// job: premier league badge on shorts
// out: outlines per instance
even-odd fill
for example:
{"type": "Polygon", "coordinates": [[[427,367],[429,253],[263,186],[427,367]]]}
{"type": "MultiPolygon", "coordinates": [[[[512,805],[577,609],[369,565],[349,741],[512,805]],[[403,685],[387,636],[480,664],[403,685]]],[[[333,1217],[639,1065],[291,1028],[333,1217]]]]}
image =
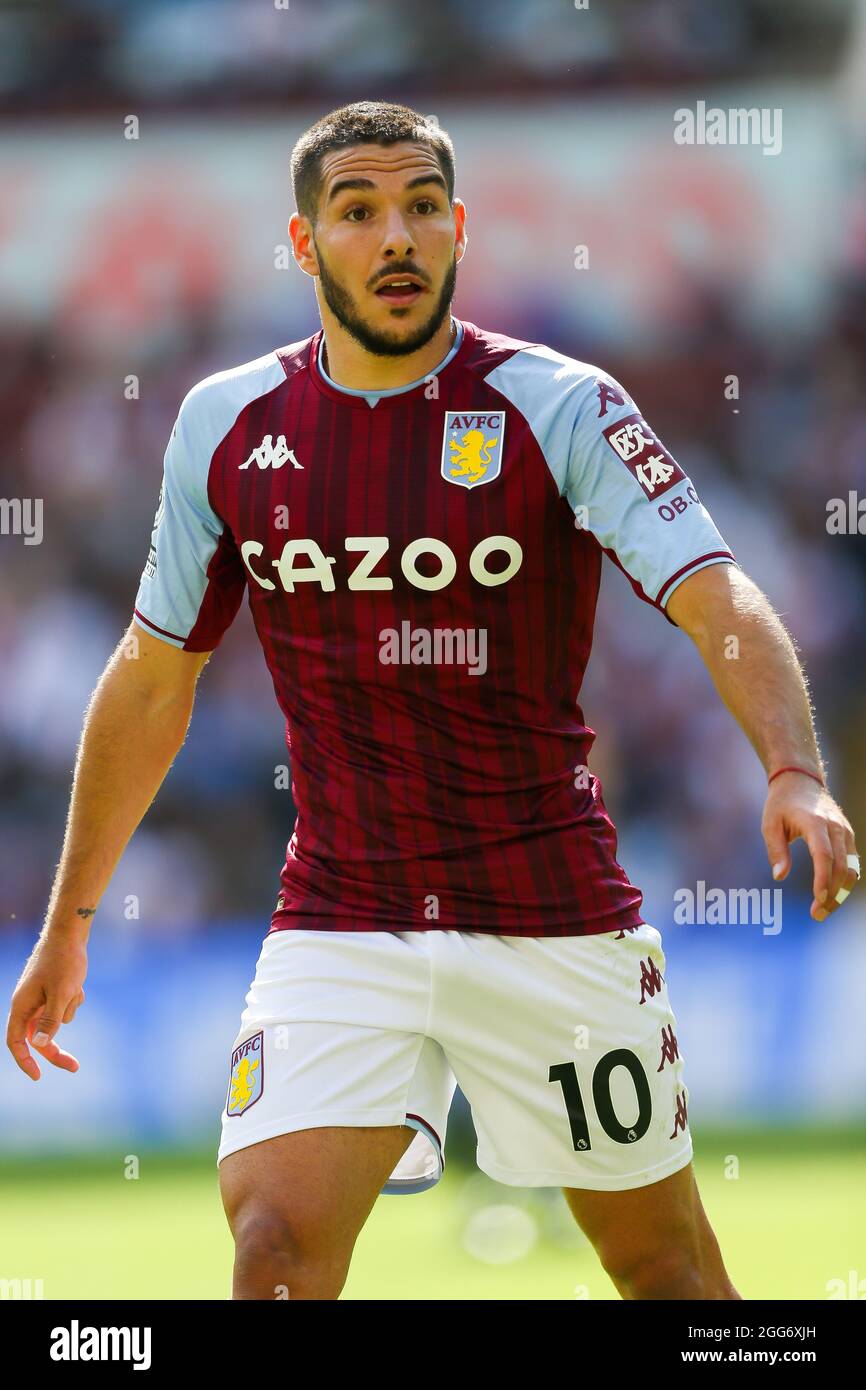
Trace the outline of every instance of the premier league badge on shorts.
{"type": "Polygon", "coordinates": [[[240,1116],[260,1098],[263,1092],[263,1032],[259,1031],[238,1046],[232,1053],[230,1076],[226,1110],[227,1115],[231,1117],[240,1116]]]}
{"type": "Polygon", "coordinates": [[[448,481],[470,489],[493,480],[500,475],[503,450],[505,419],[503,411],[475,413],[468,411],[446,411],[441,467],[441,474],[448,481]]]}

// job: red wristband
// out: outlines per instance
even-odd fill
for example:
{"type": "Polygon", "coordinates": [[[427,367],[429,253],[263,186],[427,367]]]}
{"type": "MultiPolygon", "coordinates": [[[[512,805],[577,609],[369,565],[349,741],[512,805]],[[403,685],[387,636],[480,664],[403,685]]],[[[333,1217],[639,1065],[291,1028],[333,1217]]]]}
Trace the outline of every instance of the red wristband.
{"type": "Polygon", "coordinates": [[[785,772],[792,771],[798,772],[808,776],[819,782],[822,787],[826,787],[823,779],[817,774],[809,770],[798,767],[791,766],[779,769],[768,778],[768,785],[778,776],[785,772]]]}

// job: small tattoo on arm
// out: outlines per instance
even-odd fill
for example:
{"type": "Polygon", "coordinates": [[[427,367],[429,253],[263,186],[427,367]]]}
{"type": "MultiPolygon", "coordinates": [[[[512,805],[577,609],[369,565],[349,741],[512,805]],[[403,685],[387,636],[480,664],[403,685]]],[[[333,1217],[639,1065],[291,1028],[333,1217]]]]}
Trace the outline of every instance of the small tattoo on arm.
{"type": "Polygon", "coordinates": [[[96,909],[92,907],[80,907],[76,909],[77,914],[83,918],[87,918],[91,916],[95,913],[96,909]]]}

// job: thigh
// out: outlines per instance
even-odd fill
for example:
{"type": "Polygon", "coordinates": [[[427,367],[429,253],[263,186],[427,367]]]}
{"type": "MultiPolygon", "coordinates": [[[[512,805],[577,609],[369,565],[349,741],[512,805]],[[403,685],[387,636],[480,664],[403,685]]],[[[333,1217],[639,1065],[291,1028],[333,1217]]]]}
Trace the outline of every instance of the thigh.
{"type": "Polygon", "coordinates": [[[694,1176],[693,1166],[690,1164],[661,1181],[642,1188],[615,1192],[606,1192],[575,1188],[563,1188],[565,1199],[575,1219],[606,1265],[609,1259],[615,1263],[635,1253],[679,1238],[696,1243],[701,1205],[694,1176]]]}
{"type": "Polygon", "coordinates": [[[523,1186],[556,1186],[611,1193],[650,1186],[686,1167],[692,1154],[682,1056],[665,980],[665,960],[659,932],[646,924],[633,930],[584,937],[522,938],[453,933],[438,955],[451,987],[437,992],[436,1003],[448,999],[448,1013],[437,1017],[432,1033],[440,1042],[472,1111],[478,1138],[478,1166],[501,1183],[523,1186]]]}
{"type": "Polygon", "coordinates": [[[371,1127],[320,1127],[283,1134],[229,1154],[219,1166],[220,1191],[229,1224],[237,1241],[244,1237],[251,1225],[266,1225],[310,1260],[347,1267],[356,1239],[387,1179],[415,1137],[416,1131],[405,1125],[371,1127]]]}
{"type": "Polygon", "coordinates": [[[718,1243],[706,1215],[697,1186],[692,1163],[657,1183],[639,1189],[611,1192],[563,1188],[565,1199],[577,1222],[593,1246],[601,1262],[623,1297],[632,1297],[644,1287],[674,1283],[686,1269],[689,1273],[689,1287],[699,1292],[689,1296],[737,1297],[725,1271],[718,1243]]]}

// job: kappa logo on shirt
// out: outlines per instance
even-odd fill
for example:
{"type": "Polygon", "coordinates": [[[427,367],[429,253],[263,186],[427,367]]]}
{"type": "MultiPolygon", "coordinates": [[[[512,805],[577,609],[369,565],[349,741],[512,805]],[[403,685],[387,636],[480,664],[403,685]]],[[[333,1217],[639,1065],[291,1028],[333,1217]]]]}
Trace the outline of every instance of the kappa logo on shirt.
{"type": "Polygon", "coordinates": [[[240,471],[249,468],[254,461],[261,470],[271,467],[277,470],[290,461],[295,469],[303,469],[303,465],[298,462],[292,449],[287,446],[285,434],[280,434],[274,443],[272,434],[266,434],[258,447],[253,449],[248,458],[238,466],[240,471]]]}
{"type": "Polygon", "coordinates": [[[604,429],[603,434],[609,445],[641,485],[646,496],[654,500],[685,479],[686,475],[660,442],[642,417],[636,413],[620,420],[604,429]]]}
{"type": "Polygon", "coordinates": [[[493,480],[500,475],[503,452],[505,417],[502,411],[474,413],[458,411],[446,411],[440,474],[448,481],[458,486],[470,489],[493,480]]]}
{"type": "Polygon", "coordinates": [[[163,475],[159,492],[157,506],[154,518],[153,529],[155,531],[159,528],[165,513],[165,479],[163,475]]]}
{"type": "Polygon", "coordinates": [[[156,544],[157,534],[165,513],[165,478],[163,474],[158,497],[157,507],[154,518],[152,530],[151,543],[146,564],[144,570],[145,577],[151,580],[155,578],[157,570],[157,555],[156,544]]]}

